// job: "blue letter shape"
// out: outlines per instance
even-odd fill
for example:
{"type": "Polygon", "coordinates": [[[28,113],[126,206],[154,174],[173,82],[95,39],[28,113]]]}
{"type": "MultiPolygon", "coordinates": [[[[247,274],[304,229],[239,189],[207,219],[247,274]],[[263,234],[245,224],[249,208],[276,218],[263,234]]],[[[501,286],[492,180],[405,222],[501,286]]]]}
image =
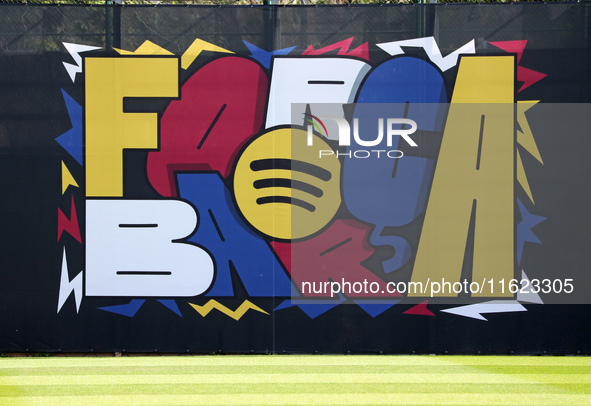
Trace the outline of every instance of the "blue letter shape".
{"type": "MultiPolygon", "coordinates": [[[[399,136],[392,137],[392,146],[387,146],[387,130],[383,127],[383,138],[379,145],[368,147],[361,146],[352,140],[351,146],[347,148],[347,155],[351,154],[351,158],[345,157],[343,176],[343,190],[345,203],[350,212],[360,220],[376,225],[369,240],[375,246],[390,245],[395,248],[395,256],[383,263],[385,272],[392,272],[405,264],[410,257],[410,244],[400,236],[380,236],[385,226],[404,226],[416,218],[424,208],[428,189],[432,178],[434,163],[432,159],[409,156],[390,158],[385,152],[399,148],[399,136]],[[363,159],[368,150],[374,150],[369,158],[363,159]],[[382,150],[378,159],[376,150],[382,150]]],[[[358,120],[359,137],[364,141],[376,140],[378,132],[378,120],[383,118],[383,124],[386,128],[388,118],[409,118],[417,123],[417,131],[441,131],[447,98],[445,86],[441,73],[428,62],[412,57],[400,57],[388,61],[377,67],[369,74],[359,93],[353,118],[358,120]]],[[[413,148],[420,152],[420,145],[413,148]]]]}
{"type": "Polygon", "coordinates": [[[177,175],[178,187],[180,197],[192,203],[199,213],[199,225],[194,235],[188,240],[205,248],[213,255],[216,265],[216,277],[212,287],[206,296],[234,296],[230,270],[231,263],[234,267],[250,297],[289,297],[291,293],[291,281],[269,246],[260,236],[249,229],[239,216],[236,211],[229,191],[218,173],[182,173],[177,175]]]}

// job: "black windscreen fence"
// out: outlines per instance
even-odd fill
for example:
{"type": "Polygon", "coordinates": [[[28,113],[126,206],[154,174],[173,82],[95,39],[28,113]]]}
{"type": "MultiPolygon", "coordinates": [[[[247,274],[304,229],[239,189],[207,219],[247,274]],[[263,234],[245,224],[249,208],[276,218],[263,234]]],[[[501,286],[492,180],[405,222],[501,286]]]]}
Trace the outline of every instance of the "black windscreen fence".
{"type": "Polygon", "coordinates": [[[104,6],[0,4],[0,277],[0,352],[340,353],[590,354],[591,285],[589,159],[591,126],[590,3],[509,3],[329,6],[104,6]]]}

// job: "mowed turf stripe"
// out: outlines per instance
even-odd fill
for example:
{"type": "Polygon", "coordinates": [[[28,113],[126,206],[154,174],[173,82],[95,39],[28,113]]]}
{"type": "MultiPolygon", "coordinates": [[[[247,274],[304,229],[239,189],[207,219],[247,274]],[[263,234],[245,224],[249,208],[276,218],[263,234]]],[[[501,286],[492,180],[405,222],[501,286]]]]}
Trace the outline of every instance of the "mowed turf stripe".
{"type": "MultiPolygon", "coordinates": [[[[347,365],[331,366],[332,372],[345,373],[429,373],[433,374],[444,373],[461,373],[484,374],[492,373],[515,374],[521,375],[526,374],[591,374],[591,366],[544,366],[540,365],[530,366],[511,365],[507,366],[493,365],[464,366],[460,365],[397,365],[394,361],[392,365],[358,365],[347,365]]],[[[159,374],[178,375],[199,373],[204,374],[237,374],[244,373],[246,368],[251,373],[263,373],[267,374],[290,373],[294,372],[295,367],[299,373],[322,373],[327,371],[327,365],[274,365],[266,366],[256,365],[246,367],[242,365],[185,365],[183,366],[152,366],[132,367],[100,366],[100,372],[104,374],[115,373],[121,375],[142,375],[159,374]]],[[[97,366],[55,367],[19,368],[4,368],[0,366],[0,375],[20,376],[53,374],[58,375],[93,375],[97,373],[97,366]]]]}
{"type": "Polygon", "coordinates": [[[490,366],[494,365],[505,366],[591,366],[591,358],[587,357],[519,356],[428,356],[346,355],[253,355],[231,356],[221,355],[217,356],[172,356],[150,357],[87,357],[7,358],[0,358],[0,368],[23,368],[54,367],[59,368],[104,366],[119,367],[166,366],[171,367],[194,366],[223,366],[227,365],[258,366],[288,365],[299,366],[307,365],[328,366],[344,366],[348,365],[359,366],[399,365],[418,366],[422,365],[433,366],[437,365],[490,366]]]}
{"type": "Polygon", "coordinates": [[[207,356],[197,357],[45,358],[0,359],[0,405],[153,405],[193,404],[222,405],[298,405],[302,404],[345,405],[378,404],[399,405],[576,405],[591,404],[591,359],[586,357],[485,357],[333,356],[207,356]]]}
{"type": "MultiPolygon", "coordinates": [[[[289,394],[310,393],[327,393],[327,384],[322,383],[304,384],[293,383],[285,384],[268,383],[264,384],[255,382],[247,384],[199,384],[195,385],[175,384],[97,385],[88,384],[82,385],[0,386],[0,402],[2,397],[45,396],[70,396],[133,395],[152,395],[173,394],[178,395],[223,393],[228,394],[254,394],[277,393],[289,394]]],[[[522,394],[532,393],[545,394],[586,394],[591,395],[591,385],[583,384],[476,384],[467,383],[440,384],[418,382],[414,383],[369,383],[365,384],[355,383],[334,383],[328,384],[333,392],[342,394],[383,393],[414,394],[463,393],[489,393],[522,394]]]]}
{"type": "MultiPolygon", "coordinates": [[[[28,397],[26,404],[33,406],[71,406],[80,406],[91,405],[95,406],[136,405],[156,405],[160,406],[168,404],[182,405],[285,405],[403,405],[435,404],[440,405],[522,405],[543,406],[582,405],[591,404],[591,395],[556,395],[526,394],[467,394],[463,393],[443,394],[349,394],[329,393],[331,388],[327,388],[327,393],[319,394],[315,393],[291,394],[220,394],[198,395],[159,395],[91,396],[54,396],[28,397]]],[[[22,404],[22,398],[6,397],[0,399],[1,404],[12,405],[22,404]]]]}
{"type": "Polygon", "coordinates": [[[168,375],[159,374],[147,375],[104,375],[100,374],[81,376],[38,375],[22,376],[0,376],[0,385],[22,385],[26,386],[41,385],[81,385],[90,383],[102,385],[110,385],[123,384],[127,385],[142,384],[171,384],[180,383],[184,384],[253,383],[413,383],[417,382],[446,383],[468,382],[479,384],[509,384],[518,382],[525,384],[544,383],[548,384],[561,383],[591,384],[591,374],[531,374],[527,375],[479,374],[460,373],[456,374],[437,374],[405,373],[401,374],[345,373],[336,373],[330,372],[314,374],[304,374],[295,372],[282,374],[253,374],[249,373],[225,375],[221,374],[202,374],[168,375]]]}

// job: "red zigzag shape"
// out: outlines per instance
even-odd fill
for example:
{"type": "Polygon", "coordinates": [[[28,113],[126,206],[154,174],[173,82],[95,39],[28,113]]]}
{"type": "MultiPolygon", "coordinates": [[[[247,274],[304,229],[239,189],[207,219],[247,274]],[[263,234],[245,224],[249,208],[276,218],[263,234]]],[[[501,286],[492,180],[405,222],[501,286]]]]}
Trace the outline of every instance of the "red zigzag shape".
{"type": "Polygon", "coordinates": [[[71,204],[71,216],[69,220],[59,207],[58,210],[58,236],[57,238],[59,242],[63,232],[64,230],[80,243],[82,243],[80,230],[77,215],[75,205],[74,198],[72,195],[71,204]]]}

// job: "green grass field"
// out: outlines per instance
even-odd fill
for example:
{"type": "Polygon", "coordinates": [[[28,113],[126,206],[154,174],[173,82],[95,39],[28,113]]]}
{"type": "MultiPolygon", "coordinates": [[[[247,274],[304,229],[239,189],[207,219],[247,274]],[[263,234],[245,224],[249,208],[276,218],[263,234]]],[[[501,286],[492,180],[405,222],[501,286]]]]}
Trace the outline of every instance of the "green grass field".
{"type": "Polygon", "coordinates": [[[301,405],[305,404],[332,405],[591,405],[591,357],[513,356],[392,356],[262,355],[228,356],[89,357],[0,358],[0,405],[109,405],[301,405]]]}

